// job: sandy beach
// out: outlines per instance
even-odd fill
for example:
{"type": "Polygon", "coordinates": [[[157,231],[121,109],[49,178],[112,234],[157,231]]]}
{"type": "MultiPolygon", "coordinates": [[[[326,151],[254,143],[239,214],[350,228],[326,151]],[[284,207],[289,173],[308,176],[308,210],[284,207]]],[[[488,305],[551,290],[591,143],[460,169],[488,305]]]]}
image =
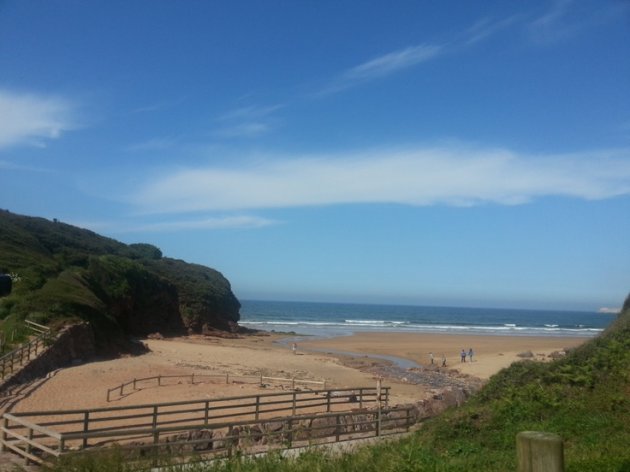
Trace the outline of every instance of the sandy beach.
{"type": "MultiPolygon", "coordinates": [[[[289,344],[277,342],[287,336],[280,334],[250,335],[235,339],[196,336],[168,339],[148,339],[143,341],[151,351],[143,355],[109,360],[94,360],[58,370],[48,377],[16,390],[15,394],[5,399],[0,407],[5,411],[22,411],[88,408],[244,395],[284,388],[278,385],[259,386],[259,382],[224,381],[223,375],[251,377],[263,376],[325,381],[332,388],[374,386],[377,377],[387,372],[387,362],[369,358],[369,354],[395,356],[421,364],[416,370],[423,370],[430,362],[429,353],[433,351],[436,363],[441,363],[442,354],[447,356],[447,369],[440,369],[447,376],[472,376],[484,379],[521,358],[517,355],[530,350],[536,359],[546,361],[551,352],[577,346],[588,340],[581,338],[482,336],[390,333],[361,333],[351,336],[326,339],[316,339],[300,342],[294,355],[289,344]],[[129,394],[107,401],[107,390],[134,379],[162,375],[193,375],[216,374],[217,380],[199,381],[192,385],[184,379],[158,386],[154,383],[140,386],[129,394]],[[460,363],[459,352],[472,347],[475,353],[472,362],[460,363]],[[335,351],[350,351],[357,355],[336,356],[335,351]],[[374,366],[385,366],[375,376],[374,366]]],[[[405,403],[421,400],[431,394],[432,387],[385,375],[383,383],[391,386],[392,403],[405,403]]]]}
{"type": "Polygon", "coordinates": [[[325,349],[392,356],[409,360],[422,365],[430,365],[430,353],[433,353],[435,364],[441,364],[443,354],[447,360],[447,367],[456,371],[483,379],[487,379],[498,371],[514,362],[522,359],[519,354],[531,351],[537,360],[549,360],[548,355],[556,351],[572,348],[584,343],[588,339],[575,337],[539,337],[519,336],[465,335],[386,333],[358,333],[351,336],[309,341],[302,344],[304,348],[325,349]],[[465,364],[460,361],[460,353],[463,348],[467,353],[471,347],[473,351],[473,363],[467,358],[465,364]]]}

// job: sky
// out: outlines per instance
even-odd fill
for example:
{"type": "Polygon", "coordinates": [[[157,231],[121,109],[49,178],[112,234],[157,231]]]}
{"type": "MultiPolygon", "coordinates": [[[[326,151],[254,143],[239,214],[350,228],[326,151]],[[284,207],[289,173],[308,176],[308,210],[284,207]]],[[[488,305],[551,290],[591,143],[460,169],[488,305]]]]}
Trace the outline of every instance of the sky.
{"type": "Polygon", "coordinates": [[[156,245],[168,256],[213,267],[227,276],[238,299],[255,299],[587,310],[621,306],[630,286],[630,2],[615,0],[539,0],[523,2],[320,0],[146,1],[0,0],[0,209],[72,223],[127,243],[144,242],[156,245]]]}

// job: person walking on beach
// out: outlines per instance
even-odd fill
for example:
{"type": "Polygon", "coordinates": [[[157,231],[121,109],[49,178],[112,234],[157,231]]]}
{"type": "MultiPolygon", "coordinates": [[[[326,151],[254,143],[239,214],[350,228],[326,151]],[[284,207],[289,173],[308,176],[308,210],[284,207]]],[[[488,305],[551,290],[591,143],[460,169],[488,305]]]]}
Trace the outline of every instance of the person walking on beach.
{"type": "Polygon", "coordinates": [[[294,355],[297,354],[297,343],[294,342],[292,345],[292,351],[294,355]]]}
{"type": "Polygon", "coordinates": [[[467,356],[465,349],[462,349],[461,352],[461,363],[465,363],[466,361],[466,354],[467,356]]]}
{"type": "Polygon", "coordinates": [[[442,357],[442,367],[446,367],[447,364],[447,360],[445,354],[443,354],[442,357]]]}
{"type": "Polygon", "coordinates": [[[430,364],[433,365],[434,365],[434,356],[432,352],[429,353],[430,360],[430,364]]]}
{"type": "Polygon", "coordinates": [[[469,361],[472,363],[473,361],[473,355],[474,353],[472,348],[470,348],[468,352],[469,361]]]}

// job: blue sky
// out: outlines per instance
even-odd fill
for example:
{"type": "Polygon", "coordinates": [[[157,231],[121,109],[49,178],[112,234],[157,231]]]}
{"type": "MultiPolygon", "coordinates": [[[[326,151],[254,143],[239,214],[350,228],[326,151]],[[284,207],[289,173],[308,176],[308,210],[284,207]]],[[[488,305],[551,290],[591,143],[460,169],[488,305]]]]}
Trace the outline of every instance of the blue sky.
{"type": "Polygon", "coordinates": [[[62,220],[126,242],[149,242],[161,248],[165,255],[215,267],[227,276],[239,298],[581,309],[619,306],[630,289],[630,31],[630,3],[621,1],[553,0],[524,2],[336,1],[23,1],[0,1],[0,206],[13,212],[62,220]]]}

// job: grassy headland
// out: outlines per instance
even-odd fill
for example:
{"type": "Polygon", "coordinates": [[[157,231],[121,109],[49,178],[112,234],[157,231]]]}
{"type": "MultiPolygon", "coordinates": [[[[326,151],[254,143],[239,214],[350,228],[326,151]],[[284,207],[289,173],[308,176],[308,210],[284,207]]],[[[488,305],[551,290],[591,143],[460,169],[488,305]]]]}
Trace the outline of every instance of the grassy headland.
{"type": "Polygon", "coordinates": [[[94,331],[97,344],[103,348],[115,346],[123,348],[126,335],[144,335],[155,332],[172,333],[184,333],[188,330],[199,332],[205,329],[231,329],[238,320],[240,304],[232,292],[228,281],[217,271],[206,267],[164,257],[158,248],[144,243],[128,245],[61,222],[13,214],[7,211],[0,211],[0,272],[12,273],[15,279],[12,295],[0,299],[0,330],[20,340],[22,322],[25,318],[55,327],[80,320],[89,322],[94,331]]]}

